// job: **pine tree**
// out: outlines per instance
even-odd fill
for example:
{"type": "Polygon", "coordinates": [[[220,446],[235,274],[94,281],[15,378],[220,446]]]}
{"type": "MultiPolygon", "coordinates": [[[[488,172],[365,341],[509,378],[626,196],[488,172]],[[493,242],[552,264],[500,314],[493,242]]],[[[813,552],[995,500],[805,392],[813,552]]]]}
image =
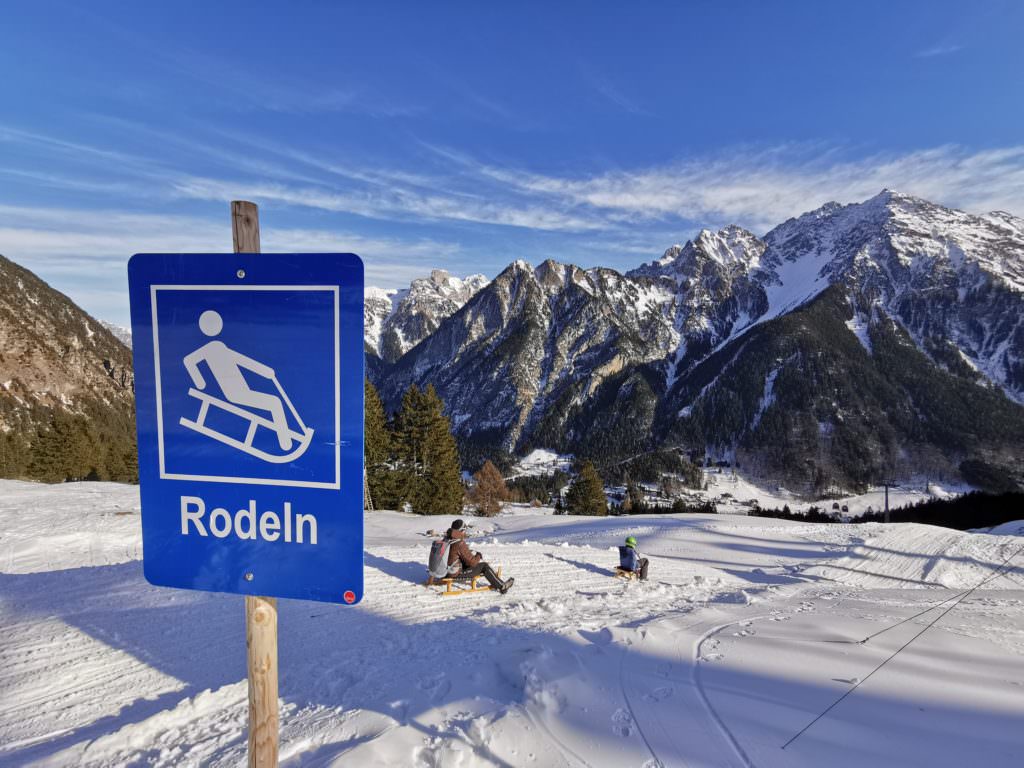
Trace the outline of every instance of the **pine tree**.
{"type": "Polygon", "coordinates": [[[500,472],[491,461],[487,460],[479,471],[473,475],[475,484],[470,495],[470,502],[475,505],[478,515],[490,517],[495,515],[500,511],[502,502],[509,501],[510,493],[500,472]]]}
{"type": "Polygon", "coordinates": [[[588,461],[583,466],[577,478],[566,494],[566,505],[568,513],[580,515],[604,516],[608,513],[607,502],[604,492],[603,483],[593,464],[588,461]]]}
{"type": "Polygon", "coordinates": [[[458,514],[462,510],[464,492],[458,451],[448,420],[443,413],[443,404],[431,384],[422,392],[413,384],[403,396],[402,409],[396,421],[395,452],[398,466],[395,477],[399,501],[410,503],[415,513],[422,514],[458,514]]]}
{"type": "Polygon", "coordinates": [[[392,477],[389,465],[392,449],[392,440],[383,404],[376,389],[367,378],[364,387],[364,447],[365,467],[370,496],[375,508],[387,508],[395,506],[392,477]]]}

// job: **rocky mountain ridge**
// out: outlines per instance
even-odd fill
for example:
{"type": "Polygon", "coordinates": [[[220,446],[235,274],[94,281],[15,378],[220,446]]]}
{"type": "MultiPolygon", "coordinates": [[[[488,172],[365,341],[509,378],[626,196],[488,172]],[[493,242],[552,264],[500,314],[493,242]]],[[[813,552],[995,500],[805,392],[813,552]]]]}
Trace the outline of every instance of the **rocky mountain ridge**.
{"type": "Polygon", "coordinates": [[[625,274],[603,268],[585,269],[549,261],[535,268],[517,261],[436,326],[418,345],[377,369],[374,376],[389,404],[409,385],[433,383],[444,399],[468,454],[519,453],[537,446],[613,457],[665,445],[778,467],[764,459],[783,441],[784,471],[820,485],[823,473],[841,483],[866,482],[884,466],[865,454],[854,462],[836,446],[845,439],[878,449],[875,456],[899,457],[907,473],[926,463],[947,473],[983,454],[1002,468],[1024,451],[1024,431],[1015,432],[1024,399],[1024,221],[1003,213],[975,216],[886,190],[861,204],[830,204],[779,225],[762,239],[735,225],[668,249],[660,259],[625,274]],[[919,399],[934,388],[945,409],[967,408],[980,397],[1011,429],[973,430],[968,419],[960,432],[938,438],[905,420],[888,432],[883,425],[900,407],[941,421],[944,413],[919,399]],[[831,375],[877,377],[877,396],[860,399],[855,387],[836,386],[831,375]],[[788,437],[776,416],[786,410],[803,424],[788,437]],[[754,365],[750,356],[769,347],[783,357],[754,365]],[[758,370],[759,380],[731,381],[728,371],[758,370]],[[788,400],[783,390],[803,391],[803,405],[788,400]],[[746,391],[740,404],[726,383],[746,391]],[[804,388],[800,375],[822,379],[804,388]],[[908,380],[900,369],[911,365],[915,375],[908,380]],[[809,459],[815,470],[795,469],[809,459]],[[815,361],[830,360],[820,372],[815,361]]]}

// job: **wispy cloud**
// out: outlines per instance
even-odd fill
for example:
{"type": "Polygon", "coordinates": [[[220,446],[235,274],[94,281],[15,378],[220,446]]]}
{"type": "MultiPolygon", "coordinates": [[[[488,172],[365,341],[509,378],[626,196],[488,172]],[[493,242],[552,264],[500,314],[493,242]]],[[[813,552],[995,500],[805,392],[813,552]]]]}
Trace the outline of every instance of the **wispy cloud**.
{"type": "Polygon", "coordinates": [[[305,81],[284,78],[273,73],[239,67],[229,59],[191,49],[166,50],[166,46],[158,46],[160,59],[170,72],[190,78],[212,92],[222,94],[234,108],[249,111],[267,111],[301,115],[310,115],[334,113],[356,113],[376,117],[405,117],[419,112],[421,107],[411,104],[398,104],[363,86],[356,85],[355,78],[338,73],[339,84],[332,87],[316,87],[305,81]]]}
{"type": "Polygon", "coordinates": [[[0,140],[36,147],[62,156],[71,154],[95,170],[94,174],[66,172],[42,175],[19,168],[0,168],[0,175],[7,174],[50,187],[74,191],[106,191],[112,195],[134,191],[141,195],[222,202],[243,198],[383,220],[436,222],[445,221],[552,231],[578,232],[603,229],[603,221],[567,210],[557,210],[510,189],[499,190],[486,178],[461,179],[457,184],[445,174],[376,168],[342,162],[296,149],[280,147],[255,137],[224,136],[223,146],[198,140],[185,142],[159,130],[122,121],[105,120],[137,135],[160,139],[161,146],[173,145],[181,154],[209,167],[212,161],[226,172],[222,175],[189,175],[159,158],[147,158],[35,132],[0,126],[0,140]],[[114,168],[120,176],[137,180],[135,185],[110,179],[114,168]],[[239,150],[239,139],[244,145],[258,153],[239,150]]]}
{"type": "Polygon", "coordinates": [[[183,198],[224,201],[242,197],[334,212],[353,214],[374,219],[435,222],[450,221],[518,227],[527,229],[578,232],[605,228],[600,221],[536,204],[520,204],[510,201],[496,201],[467,193],[426,194],[408,188],[396,187],[387,190],[363,189],[356,191],[339,191],[325,187],[300,186],[271,182],[255,182],[197,177],[190,177],[173,182],[173,189],[183,198]]]}
{"type": "MultiPolygon", "coordinates": [[[[91,210],[0,205],[0,253],[51,278],[89,281],[114,272],[122,273],[129,257],[135,252],[224,252],[231,250],[230,231],[226,223],[200,217],[134,213],[115,210],[91,210]]],[[[357,252],[366,261],[368,280],[385,287],[407,286],[412,278],[421,276],[441,262],[457,257],[461,252],[459,244],[427,238],[374,237],[346,230],[268,227],[263,232],[263,250],[283,252],[357,252]]]]}
{"type": "Polygon", "coordinates": [[[914,55],[917,58],[929,58],[948,55],[962,50],[963,46],[959,44],[940,44],[917,51],[914,55]]]}
{"type": "Polygon", "coordinates": [[[572,205],[601,211],[608,222],[643,224],[668,219],[707,223],[735,222],[761,230],[832,200],[846,202],[862,200],[888,187],[938,202],[980,212],[996,208],[1024,212],[1024,146],[978,151],[951,146],[900,154],[877,154],[854,160],[844,160],[839,152],[829,148],[788,146],[771,149],[742,151],[636,171],[619,171],[580,178],[568,178],[486,169],[480,171],[496,175],[510,185],[572,205]]]}
{"type": "Polygon", "coordinates": [[[377,167],[330,153],[284,147],[256,136],[225,135],[184,148],[209,172],[190,174],[151,158],[9,128],[0,128],[0,140],[93,159],[95,165],[59,173],[0,167],[0,174],[42,186],[107,194],[116,199],[135,181],[144,194],[180,201],[224,201],[245,198],[283,206],[406,224],[496,226],[570,235],[595,233],[621,241],[645,233],[737,222],[758,232],[829,201],[850,202],[866,199],[886,187],[978,213],[994,209],[1024,213],[1024,145],[981,150],[949,145],[909,152],[862,153],[853,148],[824,144],[790,144],[771,147],[741,147],[657,166],[563,175],[538,173],[509,163],[485,162],[458,149],[419,143],[420,154],[392,167],[377,167]],[[107,165],[115,165],[120,175],[111,179],[107,165]],[[219,152],[221,140],[229,149],[219,152]]]}

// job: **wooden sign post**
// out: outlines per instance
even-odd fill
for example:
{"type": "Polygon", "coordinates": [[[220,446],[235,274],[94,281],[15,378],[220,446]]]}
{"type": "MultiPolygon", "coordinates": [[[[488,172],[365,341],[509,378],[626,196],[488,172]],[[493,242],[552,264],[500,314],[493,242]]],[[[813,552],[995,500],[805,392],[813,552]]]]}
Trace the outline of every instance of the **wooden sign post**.
{"type": "MultiPolygon", "coordinates": [[[[245,596],[249,709],[248,768],[276,768],[278,764],[279,740],[277,607],[275,598],[255,596],[245,596]]],[[[254,203],[245,201],[232,201],[231,208],[234,253],[260,253],[258,209],[254,203]]]]}

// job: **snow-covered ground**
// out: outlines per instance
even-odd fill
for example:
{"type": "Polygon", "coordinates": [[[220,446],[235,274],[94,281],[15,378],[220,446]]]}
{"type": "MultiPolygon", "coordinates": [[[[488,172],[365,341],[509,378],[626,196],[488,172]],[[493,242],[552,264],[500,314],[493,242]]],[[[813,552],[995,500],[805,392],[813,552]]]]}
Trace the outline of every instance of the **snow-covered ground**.
{"type": "MultiPolygon", "coordinates": [[[[1010,525],[993,535],[913,525],[815,525],[738,516],[675,515],[584,519],[520,507],[492,519],[473,519],[474,546],[517,581],[510,593],[444,598],[422,585],[431,529],[450,522],[390,512],[367,514],[365,600],[355,608],[297,601],[280,601],[282,765],[441,766],[1017,766],[1024,751],[1024,541],[1010,525]],[[652,563],[649,583],[625,583],[610,576],[618,544],[632,533],[652,563]],[[870,678],[871,671],[1016,552],[1003,576],[989,580],[870,678]],[[783,745],[860,680],[860,686],[784,750],[783,745]]],[[[244,764],[246,719],[245,646],[242,597],[154,588],[142,580],[137,489],[107,484],[48,486],[2,481],[0,490],[0,766],[233,766],[244,764]]]]}
{"type": "MultiPolygon", "coordinates": [[[[686,494],[695,498],[714,502],[719,513],[745,513],[755,502],[759,507],[780,509],[788,505],[793,512],[805,512],[812,506],[827,512],[832,512],[834,503],[843,514],[855,517],[871,511],[883,511],[885,507],[885,489],[881,487],[872,488],[865,493],[826,500],[807,500],[782,487],[768,488],[729,468],[704,470],[704,480],[707,486],[707,491],[687,491],[686,494]]],[[[920,501],[938,498],[948,498],[971,491],[968,486],[942,486],[923,480],[915,483],[889,487],[889,504],[891,509],[912,505],[920,501]]]]}
{"type": "Polygon", "coordinates": [[[573,455],[562,455],[550,450],[540,448],[532,451],[517,461],[507,474],[507,479],[525,476],[541,476],[554,474],[556,471],[571,472],[573,455]]]}

